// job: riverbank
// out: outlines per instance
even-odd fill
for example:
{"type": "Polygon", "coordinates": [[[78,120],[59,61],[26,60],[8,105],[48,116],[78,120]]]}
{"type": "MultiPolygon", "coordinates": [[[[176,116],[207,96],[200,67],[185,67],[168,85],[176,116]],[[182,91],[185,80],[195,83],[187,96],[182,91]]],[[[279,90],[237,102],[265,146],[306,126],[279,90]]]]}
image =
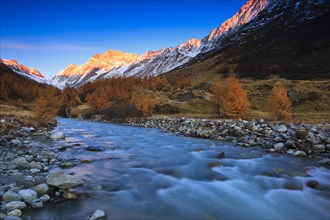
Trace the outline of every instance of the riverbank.
{"type": "Polygon", "coordinates": [[[165,132],[171,132],[180,135],[192,137],[211,139],[222,141],[230,141],[241,147],[260,146],[267,149],[267,152],[274,153],[284,153],[298,157],[319,157],[324,159],[320,161],[321,165],[330,166],[330,123],[318,124],[296,124],[280,122],[268,122],[262,119],[249,121],[243,120],[221,120],[199,119],[186,118],[164,117],[151,117],[146,119],[139,119],[129,120],[126,125],[141,127],[156,128],[162,129],[165,132]]]}
{"type": "Polygon", "coordinates": [[[1,133],[0,140],[0,197],[1,201],[0,210],[0,219],[19,219],[24,209],[28,208],[37,209],[42,209],[45,203],[61,201],[67,199],[77,199],[79,195],[74,187],[81,185],[82,181],[62,172],[50,173],[50,169],[55,166],[71,166],[79,164],[81,162],[74,159],[70,152],[59,153],[60,149],[54,149],[54,140],[64,139],[64,134],[60,132],[51,132],[57,123],[49,123],[47,127],[33,126],[26,126],[31,124],[18,118],[12,117],[0,118],[1,133]]]}

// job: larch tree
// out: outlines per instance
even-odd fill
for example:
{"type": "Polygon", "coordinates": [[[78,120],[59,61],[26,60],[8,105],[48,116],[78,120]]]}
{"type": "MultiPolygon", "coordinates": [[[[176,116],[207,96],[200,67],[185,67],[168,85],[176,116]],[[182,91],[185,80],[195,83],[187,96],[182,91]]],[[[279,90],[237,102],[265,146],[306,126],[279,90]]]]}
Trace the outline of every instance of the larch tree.
{"type": "Polygon", "coordinates": [[[51,121],[55,120],[56,117],[59,110],[60,104],[58,100],[59,96],[56,94],[56,90],[50,90],[46,93],[41,94],[35,99],[34,104],[34,110],[35,114],[38,119],[39,123],[45,124],[51,121]]]}
{"type": "Polygon", "coordinates": [[[142,94],[133,93],[133,94],[130,101],[138,110],[142,111],[145,116],[150,116],[152,113],[152,111],[155,107],[155,102],[151,96],[142,94]]]}
{"type": "Polygon", "coordinates": [[[250,103],[247,96],[247,92],[243,89],[235,75],[231,74],[226,80],[224,85],[222,89],[221,90],[220,98],[221,112],[224,117],[233,118],[243,118],[248,116],[250,108],[250,103]]]}
{"type": "Polygon", "coordinates": [[[287,90],[285,88],[280,82],[276,83],[271,92],[268,98],[268,111],[271,118],[279,120],[284,119],[288,119],[291,117],[292,105],[292,104],[287,94],[287,90]]]}

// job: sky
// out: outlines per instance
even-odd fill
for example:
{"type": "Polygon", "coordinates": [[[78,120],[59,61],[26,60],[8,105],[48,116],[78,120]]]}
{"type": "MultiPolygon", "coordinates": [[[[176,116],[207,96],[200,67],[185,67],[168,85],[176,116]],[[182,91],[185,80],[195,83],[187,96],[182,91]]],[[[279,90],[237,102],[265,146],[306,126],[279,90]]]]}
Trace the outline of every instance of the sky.
{"type": "Polygon", "coordinates": [[[247,0],[121,0],[0,0],[0,59],[14,59],[30,68],[36,68],[49,79],[72,63],[79,65],[84,63],[95,54],[99,54],[111,49],[132,53],[141,54],[150,50],[157,50],[168,47],[174,47],[192,38],[200,39],[209,34],[211,30],[218,27],[226,20],[235,14],[247,0]]]}

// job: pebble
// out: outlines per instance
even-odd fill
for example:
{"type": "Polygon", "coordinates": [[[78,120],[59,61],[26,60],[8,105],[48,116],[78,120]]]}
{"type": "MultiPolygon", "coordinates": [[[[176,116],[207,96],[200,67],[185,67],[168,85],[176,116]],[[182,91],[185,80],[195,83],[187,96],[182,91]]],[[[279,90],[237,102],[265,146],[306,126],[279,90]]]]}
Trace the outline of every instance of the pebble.
{"type": "Polygon", "coordinates": [[[326,166],[330,166],[330,158],[325,158],[321,160],[318,162],[322,165],[326,166]]]}
{"type": "Polygon", "coordinates": [[[31,168],[35,168],[41,170],[42,168],[42,166],[39,162],[33,161],[29,163],[29,165],[31,168]]]}
{"type": "Polygon", "coordinates": [[[79,195],[76,193],[66,192],[64,193],[63,193],[62,197],[65,199],[70,200],[74,200],[78,199],[79,195]]]}
{"type": "Polygon", "coordinates": [[[50,137],[52,139],[59,140],[60,139],[64,139],[65,137],[64,133],[62,132],[53,132],[50,137]]]}
{"type": "Polygon", "coordinates": [[[27,160],[25,161],[31,162],[33,159],[34,158],[30,155],[26,155],[23,157],[27,160]]]}
{"type": "Polygon", "coordinates": [[[303,151],[298,151],[300,150],[296,151],[295,151],[293,155],[296,156],[297,156],[300,157],[298,156],[302,157],[306,156],[306,153],[303,151]]]}
{"type": "Polygon", "coordinates": [[[292,149],[288,149],[286,153],[290,155],[292,155],[296,152],[292,149]]]}
{"type": "Polygon", "coordinates": [[[21,196],[15,192],[13,191],[7,191],[7,192],[3,194],[2,199],[5,203],[8,203],[14,201],[20,201],[22,198],[22,196],[21,196]]]}
{"type": "Polygon", "coordinates": [[[40,184],[32,188],[37,194],[39,196],[41,196],[47,193],[48,193],[49,187],[47,184],[40,184]]]}
{"type": "Polygon", "coordinates": [[[39,173],[40,171],[40,169],[32,168],[34,169],[30,169],[30,173],[33,174],[39,173]]]}
{"type": "Polygon", "coordinates": [[[318,145],[313,145],[312,150],[313,148],[313,152],[320,153],[325,152],[325,146],[320,144],[316,144],[318,145]]]}
{"type": "Polygon", "coordinates": [[[22,211],[19,209],[15,209],[7,213],[7,216],[21,216],[22,215],[22,211]]]}
{"type": "Polygon", "coordinates": [[[281,143],[277,143],[272,147],[276,150],[279,150],[283,148],[284,147],[284,143],[280,142],[281,143]]]}
{"type": "Polygon", "coordinates": [[[21,145],[21,141],[17,139],[13,139],[12,141],[11,139],[11,144],[17,146],[21,145]]]}
{"type": "Polygon", "coordinates": [[[75,164],[70,162],[62,162],[60,165],[61,168],[67,168],[75,166],[75,164]]]}
{"type": "Polygon", "coordinates": [[[31,207],[37,209],[43,208],[43,204],[41,199],[36,199],[32,201],[31,202],[31,207]]]}
{"type": "Polygon", "coordinates": [[[96,151],[96,152],[100,151],[104,151],[104,148],[99,146],[89,146],[85,149],[88,151],[96,151]]]}
{"type": "Polygon", "coordinates": [[[23,202],[17,201],[13,201],[8,203],[5,205],[6,210],[9,211],[17,209],[22,209],[26,208],[26,204],[23,202]]]}
{"type": "Polygon", "coordinates": [[[277,126],[276,126],[272,129],[275,131],[282,133],[286,131],[287,131],[287,127],[284,125],[279,125],[277,126]]]}
{"type": "Polygon", "coordinates": [[[89,220],[94,220],[105,219],[106,217],[106,213],[102,210],[96,210],[89,218],[89,220]]]}
{"type": "Polygon", "coordinates": [[[57,187],[61,189],[66,189],[84,184],[85,183],[81,180],[77,179],[74,177],[61,171],[51,175],[47,180],[47,184],[53,186],[57,187]]]}
{"type": "Polygon", "coordinates": [[[306,182],[306,185],[309,187],[314,189],[318,187],[319,183],[318,181],[314,180],[310,180],[306,182]]]}
{"type": "Polygon", "coordinates": [[[50,200],[50,196],[47,194],[46,194],[42,196],[41,195],[40,200],[44,203],[50,200]]]}
{"type": "Polygon", "coordinates": [[[63,161],[74,160],[75,158],[71,152],[67,151],[63,152],[62,152],[58,154],[56,158],[61,161],[63,161]]]}
{"type": "Polygon", "coordinates": [[[37,192],[31,189],[23,189],[25,190],[21,190],[17,193],[21,196],[22,196],[23,200],[28,203],[32,202],[31,201],[36,199],[37,197],[37,192]]]}

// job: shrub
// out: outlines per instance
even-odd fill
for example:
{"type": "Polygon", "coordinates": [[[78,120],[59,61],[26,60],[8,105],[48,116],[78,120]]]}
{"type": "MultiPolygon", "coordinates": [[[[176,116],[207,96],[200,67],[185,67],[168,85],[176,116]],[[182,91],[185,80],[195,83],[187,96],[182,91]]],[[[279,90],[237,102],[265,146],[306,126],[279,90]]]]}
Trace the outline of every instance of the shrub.
{"type": "Polygon", "coordinates": [[[141,117],[143,116],[143,112],[138,109],[132,104],[126,101],[122,101],[115,104],[110,107],[100,110],[102,111],[97,112],[105,117],[104,118],[109,120],[118,119],[124,119],[132,117],[141,117]]]}

